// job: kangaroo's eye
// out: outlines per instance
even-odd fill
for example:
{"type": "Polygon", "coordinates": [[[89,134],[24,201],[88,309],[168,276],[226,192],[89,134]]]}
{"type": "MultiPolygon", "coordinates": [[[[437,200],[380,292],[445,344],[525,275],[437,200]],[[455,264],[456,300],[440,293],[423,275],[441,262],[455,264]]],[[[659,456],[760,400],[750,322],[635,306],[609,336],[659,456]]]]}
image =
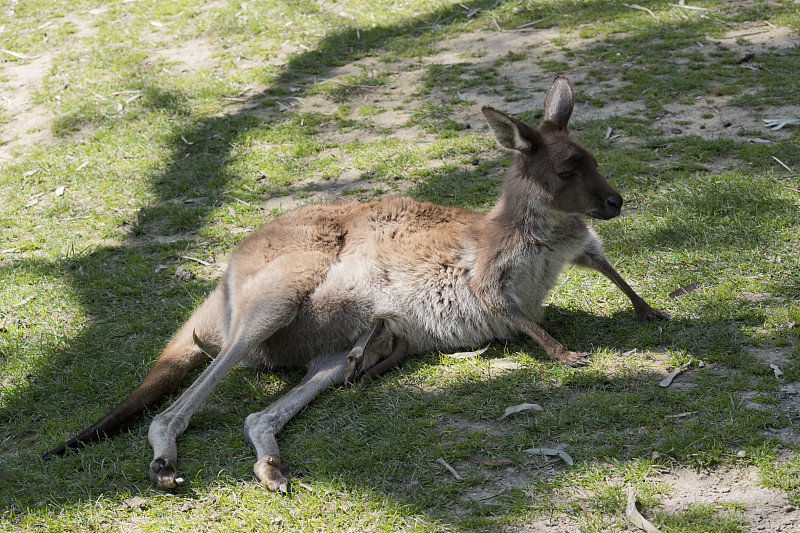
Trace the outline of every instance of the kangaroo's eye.
{"type": "Polygon", "coordinates": [[[564,180],[568,180],[574,177],[574,172],[570,171],[566,171],[564,172],[558,174],[558,175],[560,179],[564,180]]]}

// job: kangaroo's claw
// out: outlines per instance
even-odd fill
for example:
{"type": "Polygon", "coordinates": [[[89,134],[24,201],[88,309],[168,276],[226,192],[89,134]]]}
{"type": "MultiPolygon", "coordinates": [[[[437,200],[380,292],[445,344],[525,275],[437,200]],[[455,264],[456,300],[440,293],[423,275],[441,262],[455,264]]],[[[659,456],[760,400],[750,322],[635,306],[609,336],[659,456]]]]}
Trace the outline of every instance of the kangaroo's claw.
{"type": "Polygon", "coordinates": [[[161,488],[167,490],[171,490],[176,488],[185,481],[175,470],[174,460],[159,458],[151,461],[149,472],[151,481],[161,488]]]}

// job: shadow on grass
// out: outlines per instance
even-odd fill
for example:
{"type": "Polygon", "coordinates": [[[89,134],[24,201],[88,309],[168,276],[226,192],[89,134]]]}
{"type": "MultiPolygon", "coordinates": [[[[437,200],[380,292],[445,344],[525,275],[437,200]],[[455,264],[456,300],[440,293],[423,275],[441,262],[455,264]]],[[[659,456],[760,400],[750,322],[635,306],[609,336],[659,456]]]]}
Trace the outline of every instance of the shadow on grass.
{"type": "MultiPolygon", "coordinates": [[[[633,371],[609,378],[585,369],[567,370],[537,360],[536,368],[552,380],[546,383],[531,370],[484,379],[461,379],[428,393],[405,378],[438,359],[430,354],[409,363],[400,374],[365,392],[344,389],[325,394],[283,432],[281,442],[287,465],[357,487],[375,487],[419,513],[433,508],[444,523],[455,521],[440,495],[443,489],[455,494],[464,489],[434,472],[436,458],[466,462],[473,454],[510,455],[522,466],[535,461],[518,453],[534,434],[574,445],[578,461],[592,462],[608,457],[634,459],[659,450],[685,461],[689,448],[707,454],[710,462],[728,446],[763,445],[758,432],[771,419],[739,416],[724,406],[701,406],[702,392],[686,394],[665,393],[653,387],[653,373],[633,371]],[[467,435],[447,431],[447,417],[494,421],[505,406],[536,398],[558,408],[559,417],[548,422],[529,418],[502,438],[500,446],[482,431],[467,435]],[[716,423],[696,426],[691,433],[662,427],[664,413],[698,409],[716,423]],[[599,409],[618,402],[625,399],[617,410],[599,409]],[[297,450],[314,448],[313,458],[297,450]],[[371,401],[380,412],[366,412],[371,401]],[[593,410],[604,414],[586,418],[593,410]],[[365,420],[353,427],[352,418],[365,420]],[[326,440],[326,448],[313,443],[326,440]]],[[[196,231],[206,224],[234,178],[228,166],[233,143],[258,125],[283,123],[279,114],[258,117],[246,109],[267,99],[266,91],[243,103],[242,110],[219,117],[206,117],[172,134],[173,156],[165,171],[151,180],[158,201],[143,209],[128,241],[119,247],[100,247],[87,254],[59,262],[19,261],[12,268],[62,276],[75,291],[87,316],[93,317],[65,348],[58,344],[27,386],[5,401],[2,419],[5,426],[2,457],[16,451],[21,443],[32,448],[9,461],[0,492],[5,509],[18,513],[41,504],[57,507],[80,501],[91,501],[112,490],[138,491],[151,487],[146,472],[149,450],[145,438],[147,421],[140,423],[127,434],[55,461],[39,462],[35,455],[56,444],[56,436],[81,430],[132,390],[166,341],[215,283],[203,280],[185,282],[153,273],[162,257],[186,252],[186,242],[159,244],[152,236],[196,231]],[[98,374],[97,368],[117,367],[113,375],[98,374]],[[42,429],[47,438],[29,434],[32,425],[42,429]],[[200,196],[204,200],[185,204],[185,198],[200,196]]],[[[205,409],[180,441],[183,469],[198,483],[213,483],[219,464],[235,464],[234,477],[250,479],[251,455],[240,432],[244,414],[263,408],[299,379],[299,373],[280,373],[254,385],[251,372],[236,371],[229,381],[208,402],[221,408],[222,416],[205,409]],[[192,463],[192,454],[211,443],[219,462],[204,466],[192,463]]],[[[562,315],[548,313],[548,329],[573,349],[670,346],[683,343],[688,356],[707,357],[705,340],[713,338],[720,362],[740,345],[726,320],[670,322],[656,338],[653,325],[637,325],[628,317],[607,318],[572,312],[562,315]],[[682,332],[703,327],[697,339],[682,340],[682,332]],[[613,331],[615,342],[607,345],[602,334],[613,331]]],[[[390,27],[347,31],[326,37],[316,50],[298,55],[290,61],[275,87],[323,72],[326,68],[381,49],[389,39],[416,39],[430,27],[461,12],[455,6],[390,27]]],[[[455,177],[468,185],[451,202],[459,204],[481,195],[492,196],[498,181],[487,182],[483,169],[455,177]]],[[[415,191],[418,196],[436,200],[454,176],[433,174],[415,191]]],[[[150,105],[180,113],[181,96],[159,93],[145,99],[150,105]]],[[[597,15],[580,9],[573,15],[593,19],[597,15]]],[[[606,17],[621,8],[606,6],[606,17]]],[[[482,2],[477,7],[497,6],[497,2],[482,2]]],[[[516,491],[514,498],[526,498],[524,491],[516,491]]]]}

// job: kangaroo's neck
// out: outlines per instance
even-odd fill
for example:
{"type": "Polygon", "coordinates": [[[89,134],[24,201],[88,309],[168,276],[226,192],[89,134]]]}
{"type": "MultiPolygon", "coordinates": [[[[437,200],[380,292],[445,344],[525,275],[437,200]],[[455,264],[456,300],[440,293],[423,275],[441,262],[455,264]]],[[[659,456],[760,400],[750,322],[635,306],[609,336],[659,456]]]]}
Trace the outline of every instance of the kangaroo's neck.
{"type": "Polygon", "coordinates": [[[496,236],[507,234],[507,238],[513,241],[518,239],[525,242],[536,242],[545,243],[551,240],[558,229],[575,216],[556,210],[549,206],[551,193],[543,189],[538,181],[526,175],[527,170],[521,157],[517,157],[505,180],[495,207],[486,215],[484,227],[496,236]]]}

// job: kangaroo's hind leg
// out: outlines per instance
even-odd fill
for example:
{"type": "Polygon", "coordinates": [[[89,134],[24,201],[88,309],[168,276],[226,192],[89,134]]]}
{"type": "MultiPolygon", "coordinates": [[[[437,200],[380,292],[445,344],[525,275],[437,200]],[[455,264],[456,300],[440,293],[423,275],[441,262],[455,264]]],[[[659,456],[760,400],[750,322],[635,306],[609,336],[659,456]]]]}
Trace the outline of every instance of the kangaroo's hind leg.
{"type": "MultiPolygon", "coordinates": [[[[355,374],[357,366],[363,361],[364,351],[378,332],[383,333],[383,320],[378,319],[367,332],[358,339],[349,354],[337,353],[317,357],[309,363],[307,374],[299,384],[263,411],[249,415],[245,422],[245,435],[256,452],[258,460],[254,466],[254,474],[272,491],[286,492],[288,483],[282,472],[276,435],[287,422],[323,391],[332,385],[344,382],[355,374]]],[[[387,338],[382,337],[379,349],[383,348],[387,338]]]]}
{"type": "Polygon", "coordinates": [[[307,252],[278,257],[260,270],[242,280],[237,279],[237,272],[234,265],[225,281],[226,299],[225,304],[230,313],[229,322],[218,355],[190,387],[166,410],[154,418],[150,426],[148,436],[154,452],[154,458],[150,465],[150,477],[160,488],[171,489],[183,481],[175,470],[177,455],[176,438],[186,429],[190,418],[217,384],[236,364],[278,330],[294,320],[305,298],[323,278],[329,264],[328,257],[321,253],[307,252]]]}
{"type": "Polygon", "coordinates": [[[255,450],[258,461],[254,465],[254,474],[272,491],[287,492],[288,483],[282,471],[276,435],[287,422],[323,391],[329,387],[343,382],[348,361],[345,353],[336,353],[314,358],[308,365],[308,372],[299,384],[264,410],[247,416],[245,423],[245,433],[248,441],[255,450]]]}

